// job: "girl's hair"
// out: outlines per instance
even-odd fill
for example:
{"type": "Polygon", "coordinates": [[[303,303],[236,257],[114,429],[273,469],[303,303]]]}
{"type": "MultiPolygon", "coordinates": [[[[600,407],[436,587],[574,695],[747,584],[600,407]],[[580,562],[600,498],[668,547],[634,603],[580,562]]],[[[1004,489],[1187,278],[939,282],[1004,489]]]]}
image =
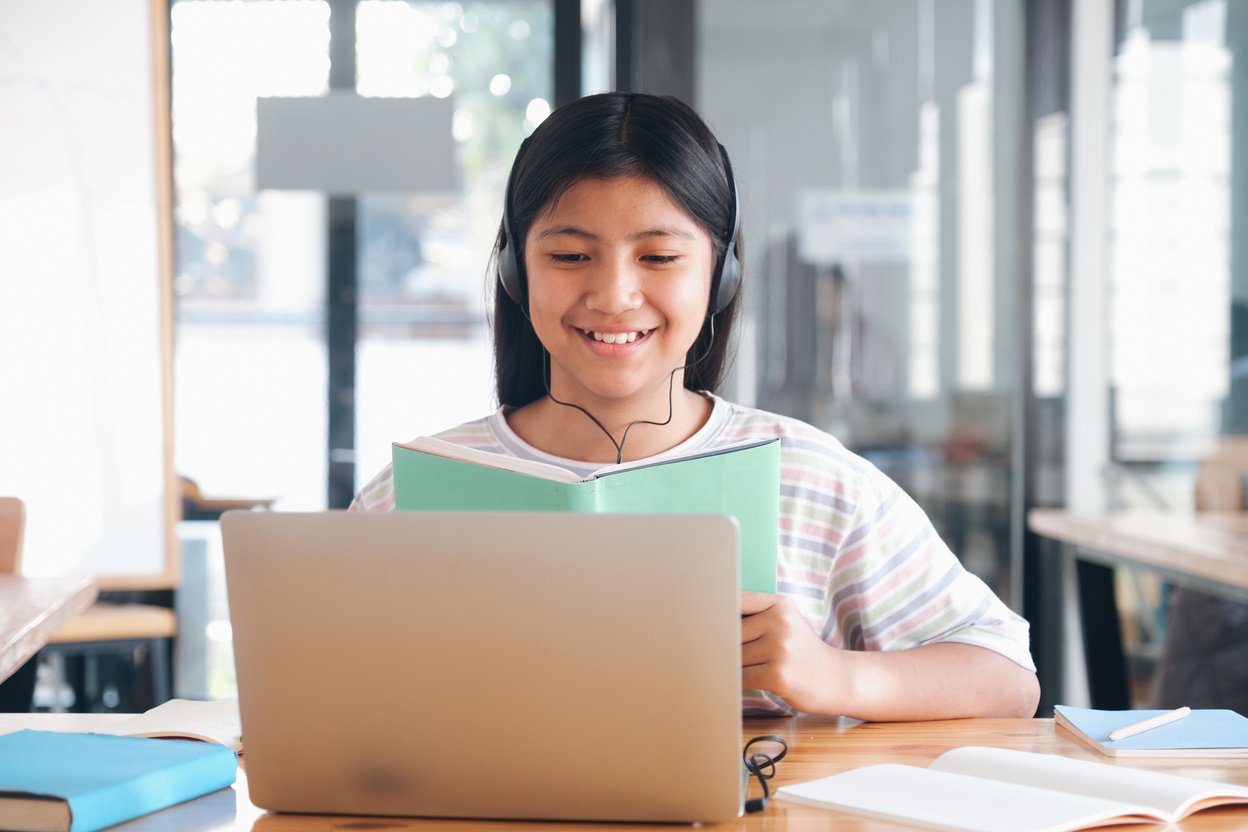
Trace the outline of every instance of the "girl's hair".
{"type": "MultiPolygon", "coordinates": [[[[707,231],[715,248],[717,273],[731,235],[735,196],[720,146],[700,116],[675,97],[613,92],[584,97],[558,109],[539,125],[520,150],[510,176],[504,216],[491,260],[495,294],[493,324],[496,391],[500,404],[519,407],[546,395],[545,353],[524,309],[506,293],[497,278],[497,264],[506,240],[502,257],[515,257],[521,283],[525,282],[524,241],[534,220],[579,181],[637,175],[656,184],[707,231]]],[[[730,338],[740,298],[739,291],[722,311],[707,319],[686,356],[685,388],[717,392],[728,363],[730,338]]],[[[737,234],[737,255],[741,257],[741,236],[737,234]]],[[[712,284],[707,306],[717,287],[712,284]]]]}

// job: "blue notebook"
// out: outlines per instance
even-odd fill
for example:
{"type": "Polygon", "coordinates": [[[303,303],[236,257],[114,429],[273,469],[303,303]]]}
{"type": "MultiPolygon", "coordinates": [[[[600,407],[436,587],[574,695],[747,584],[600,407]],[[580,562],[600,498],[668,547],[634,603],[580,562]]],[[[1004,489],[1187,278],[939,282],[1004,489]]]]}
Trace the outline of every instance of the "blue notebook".
{"type": "Polygon", "coordinates": [[[1107,736],[1111,731],[1166,712],[1166,710],[1100,710],[1057,705],[1055,709],[1055,723],[1079,740],[1105,755],[1113,757],[1248,757],[1248,719],[1234,711],[1221,709],[1193,709],[1189,717],[1116,741],[1110,741],[1107,736]]]}
{"type": "Polygon", "coordinates": [[[31,830],[57,830],[61,832],[92,832],[227,787],[235,781],[238,757],[232,750],[212,743],[127,737],[98,734],[45,732],[27,730],[0,736],[0,829],[24,832],[31,830]]]}

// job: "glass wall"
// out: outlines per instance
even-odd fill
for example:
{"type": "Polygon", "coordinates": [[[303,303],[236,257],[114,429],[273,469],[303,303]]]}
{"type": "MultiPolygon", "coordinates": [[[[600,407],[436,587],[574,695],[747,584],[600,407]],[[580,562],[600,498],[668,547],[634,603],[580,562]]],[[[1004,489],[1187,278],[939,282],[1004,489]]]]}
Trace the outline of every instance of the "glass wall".
{"type": "Polygon", "coordinates": [[[322,336],[325,286],[325,196],[317,193],[255,190],[256,98],[263,96],[317,96],[328,91],[329,4],[320,0],[292,2],[220,2],[180,0],[172,4],[172,103],[175,163],[177,272],[175,394],[175,459],[178,472],[194,479],[206,494],[276,498],[283,507],[316,508],[324,504],[326,459],[326,353],[322,336]]]}
{"type": "Polygon", "coordinates": [[[452,129],[456,143],[459,192],[441,195],[364,195],[359,204],[360,336],[357,355],[357,487],[389,462],[391,442],[434,432],[485,414],[493,406],[492,357],[485,319],[488,256],[497,232],[508,171],[519,143],[551,110],[553,99],[553,11],[550,0],[450,3],[367,0],[358,4],[358,94],[368,96],[409,97],[430,94],[455,100],[452,129]]]}
{"type": "MultiPolygon", "coordinates": [[[[319,96],[329,91],[329,4],[321,0],[226,2],[177,0],[172,5],[173,97],[178,233],[176,409],[177,467],[207,494],[275,498],[278,509],[314,509],[326,506],[327,356],[325,342],[326,196],[308,191],[255,190],[256,98],[263,96],[319,96]]],[[[433,96],[452,99],[457,191],[437,194],[361,194],[358,214],[359,332],[356,401],[357,486],[388,462],[389,444],[481,415],[492,406],[491,366],[484,322],[486,262],[497,228],[507,171],[522,137],[548,114],[553,100],[553,12],[550,0],[447,2],[363,1],[357,5],[356,92],[367,97],[433,96]]]]}
{"type": "MultiPolygon", "coordinates": [[[[1111,410],[1111,460],[1122,475],[1110,483],[1111,504],[1176,509],[1193,507],[1195,465],[1218,434],[1246,418],[1227,407],[1232,375],[1232,52],[1227,23],[1237,21],[1248,37],[1248,17],[1228,18],[1228,3],[1218,0],[1193,2],[1119,2],[1119,35],[1114,63],[1111,133],[1108,299],[1111,410]]],[[[1248,284],[1241,275],[1240,306],[1248,284]]]]}
{"type": "Polygon", "coordinates": [[[983,0],[884,0],[874,3],[779,0],[760,13],[757,4],[740,0],[704,0],[698,7],[697,105],[727,146],[740,182],[746,231],[749,324],[738,355],[735,397],[804,419],[830,432],[885,470],[920,502],[956,553],[1016,608],[1021,607],[1011,555],[1011,415],[1018,396],[1021,153],[1023,36],[1020,3],[983,0]]]}
{"type": "MultiPolygon", "coordinates": [[[[1106,175],[1110,203],[1104,233],[1108,248],[1106,282],[1109,424],[1104,488],[1107,507],[1182,513],[1194,510],[1245,510],[1248,468],[1248,282],[1248,266],[1243,247],[1248,220],[1243,197],[1248,156],[1244,91],[1248,89],[1248,7],[1224,0],[1118,0],[1114,57],[1107,70],[1111,81],[1110,152],[1106,175]]],[[[1248,645],[1244,638],[1245,605],[1173,587],[1145,571],[1119,570],[1117,591],[1135,703],[1152,707],[1168,703],[1243,708],[1248,645]]]]}

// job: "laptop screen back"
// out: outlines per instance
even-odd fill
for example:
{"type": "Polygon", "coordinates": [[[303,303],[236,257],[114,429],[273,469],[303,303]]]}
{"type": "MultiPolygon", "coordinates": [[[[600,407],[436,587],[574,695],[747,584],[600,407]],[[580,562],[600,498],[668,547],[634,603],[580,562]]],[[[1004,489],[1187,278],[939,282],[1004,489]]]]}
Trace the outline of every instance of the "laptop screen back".
{"type": "Polygon", "coordinates": [[[639,821],[716,821],[738,816],[741,800],[740,652],[736,525],[723,516],[396,512],[387,514],[332,512],[309,514],[230,512],[222,522],[248,780],[253,801],[267,809],[301,812],[495,818],[639,821]]]}

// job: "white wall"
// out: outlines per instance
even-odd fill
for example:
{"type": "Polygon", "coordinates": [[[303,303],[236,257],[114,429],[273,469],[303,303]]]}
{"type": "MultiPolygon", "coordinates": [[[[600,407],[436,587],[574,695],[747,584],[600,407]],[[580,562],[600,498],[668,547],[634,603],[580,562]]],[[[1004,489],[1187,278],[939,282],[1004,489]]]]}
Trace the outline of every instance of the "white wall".
{"type": "Polygon", "coordinates": [[[148,0],[45,0],[0,0],[0,492],[23,497],[29,506],[24,571],[29,574],[151,575],[164,571],[166,553],[160,319],[150,9],[148,0]]]}

